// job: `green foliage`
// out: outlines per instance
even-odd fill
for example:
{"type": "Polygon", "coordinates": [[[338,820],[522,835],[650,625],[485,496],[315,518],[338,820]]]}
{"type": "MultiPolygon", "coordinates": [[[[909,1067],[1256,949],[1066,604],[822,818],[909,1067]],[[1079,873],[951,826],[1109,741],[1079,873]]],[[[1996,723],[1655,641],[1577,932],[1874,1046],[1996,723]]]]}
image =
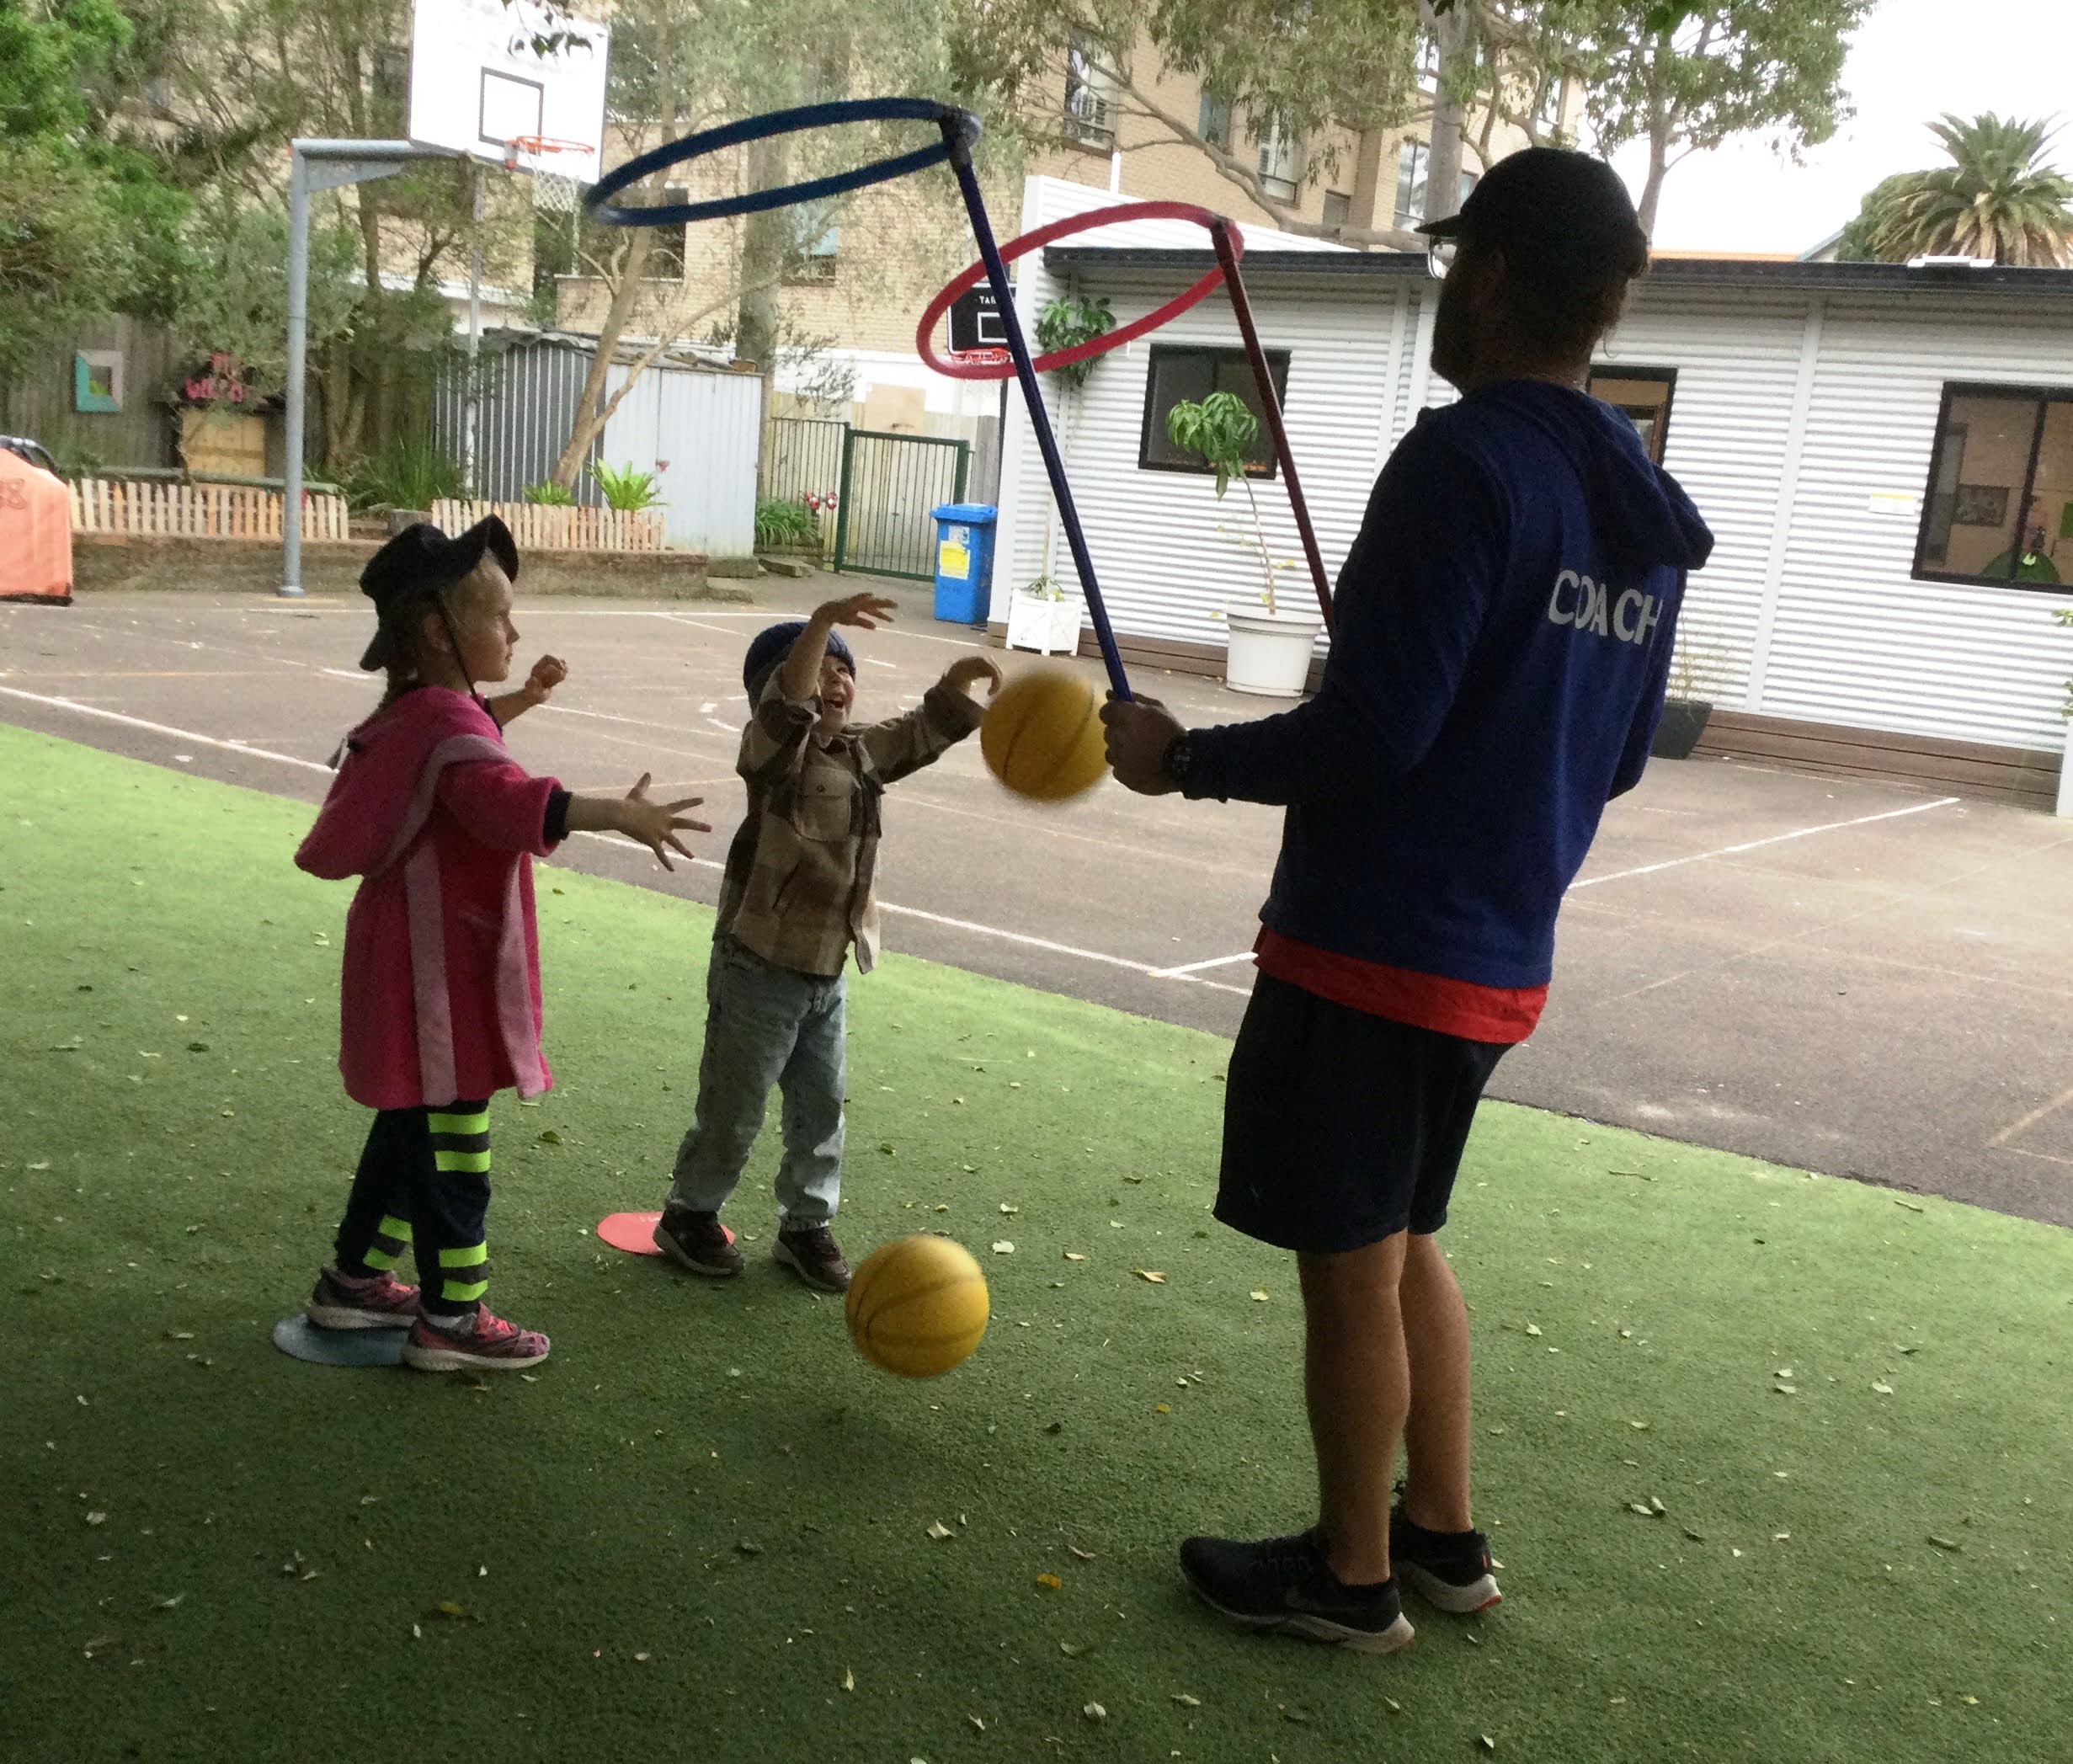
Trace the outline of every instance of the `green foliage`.
{"type": "Polygon", "coordinates": [[[818,522],[813,512],[803,503],[795,499],[774,498],[759,500],[755,510],[755,543],[759,546],[802,546],[815,543],[819,536],[818,522]]]}
{"type": "Polygon", "coordinates": [[[552,478],[525,488],[521,494],[526,503],[537,505],[557,506],[573,506],[576,500],[573,490],[552,478]]]}
{"type": "Polygon", "coordinates": [[[591,474],[611,509],[620,512],[637,512],[662,504],[659,484],[654,475],[630,466],[616,468],[601,461],[591,467],[591,474]]]}
{"type": "MultiPolygon", "coordinates": [[[[285,211],[247,205],[225,192],[191,216],[188,232],[188,270],[180,287],[175,328],[183,344],[198,359],[221,350],[237,359],[248,384],[261,393],[277,393],[285,386],[286,362],[288,220],[285,211]]],[[[309,239],[307,338],[313,359],[320,359],[328,344],[350,335],[360,293],[354,281],[359,249],[358,236],[347,227],[314,216],[309,239]]]]}
{"type": "Polygon", "coordinates": [[[1244,478],[1245,453],[1259,440],[1260,421],[1236,394],[1216,391],[1200,402],[1181,401],[1170,409],[1166,424],[1169,439],[1176,445],[1199,453],[1215,471],[1216,493],[1222,498],[1232,477],[1244,478]]]}
{"type": "Polygon", "coordinates": [[[396,437],[344,477],[349,504],[353,509],[387,508],[423,511],[436,499],[463,497],[467,490],[461,466],[427,435],[396,437]]]}
{"type": "Polygon", "coordinates": [[[2023,121],[1987,113],[1969,120],[1948,114],[1929,126],[1952,160],[1950,166],[1889,176],[1868,194],[1839,245],[1838,255],[1850,260],[1904,262],[1921,255],[1968,255],[2017,266],[2073,268],[2073,179],[2044,162],[2055,133],[2046,121],[2023,121]]]}
{"type": "MultiPolygon", "coordinates": [[[[1047,354],[1074,347],[1106,335],[1117,323],[1107,296],[1092,300],[1060,295],[1046,302],[1036,316],[1035,333],[1040,352],[1047,354]]],[[[1064,383],[1076,388],[1082,386],[1100,358],[1094,357],[1049,370],[1064,383]]]]}

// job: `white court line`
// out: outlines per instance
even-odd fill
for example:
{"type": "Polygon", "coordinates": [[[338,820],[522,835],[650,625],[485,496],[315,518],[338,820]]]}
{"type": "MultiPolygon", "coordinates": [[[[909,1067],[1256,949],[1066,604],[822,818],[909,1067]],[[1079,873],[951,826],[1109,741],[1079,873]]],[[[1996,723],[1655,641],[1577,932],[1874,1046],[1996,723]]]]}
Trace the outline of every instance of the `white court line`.
{"type": "Polygon", "coordinates": [[[1963,799],[1954,796],[1846,820],[1809,827],[1715,850],[1573,882],[1570,892],[1607,882],[1655,874],[1681,866],[1735,855],[1820,834],[1910,816],[1955,804],[1963,799]]]}
{"type": "MultiPolygon", "coordinates": [[[[1990,1147],[1999,1148],[2006,1146],[2008,1142],[2057,1111],[2073,1102],[2073,1089],[2069,1089],[1994,1135],[1988,1143],[1990,1147]]],[[[2050,1154],[2035,1154],[2040,1157],[2050,1154]]]]}
{"type": "MultiPolygon", "coordinates": [[[[1961,797],[1948,797],[1838,822],[1809,827],[1715,850],[1574,882],[1569,892],[1607,882],[1647,876],[1687,865],[1745,852],[1816,834],[1916,814],[1960,802],[1961,797]]],[[[1251,951],[1154,971],[1154,978],[1186,978],[1201,970],[1255,959],[1251,951]]]]}
{"type": "MultiPolygon", "coordinates": [[[[1170,978],[1244,996],[1247,989],[1198,979],[1189,974],[1163,975],[1138,962],[882,900],[881,911],[1047,951],[1129,970],[1148,978],[1170,978]]],[[[0,694],[238,754],[265,759],[330,775],[331,769],[321,763],[202,734],[72,701],[0,686],[0,694]]],[[[583,832],[571,836],[595,839],[629,851],[642,852],[647,848],[611,834],[583,832]]],[[[690,861],[696,867],[723,871],[723,863],[695,856],[690,861]]]]}

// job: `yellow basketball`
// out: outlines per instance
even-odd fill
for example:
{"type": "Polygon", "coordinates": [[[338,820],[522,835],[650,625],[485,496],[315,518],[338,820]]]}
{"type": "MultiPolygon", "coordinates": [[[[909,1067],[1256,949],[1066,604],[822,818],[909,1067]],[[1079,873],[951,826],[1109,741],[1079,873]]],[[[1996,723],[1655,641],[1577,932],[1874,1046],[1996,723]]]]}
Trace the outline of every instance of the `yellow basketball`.
{"type": "Polygon", "coordinates": [[[987,710],[980,731],[982,753],[989,769],[1011,791],[1036,801],[1062,801],[1086,791],[1099,781],[1106,768],[1104,735],[1095,694],[1084,679],[1063,669],[1045,667],[1020,673],[1004,685],[987,710]]]}
{"type": "Polygon", "coordinates": [[[904,1378],[936,1377],[958,1365],[974,1351],[984,1332],[989,1314],[989,1291],[977,1261],[962,1245],[934,1235],[916,1235],[885,1243],[856,1266],[845,1302],[845,1317],[853,1340],[861,1356],[883,1369],[904,1378]]]}

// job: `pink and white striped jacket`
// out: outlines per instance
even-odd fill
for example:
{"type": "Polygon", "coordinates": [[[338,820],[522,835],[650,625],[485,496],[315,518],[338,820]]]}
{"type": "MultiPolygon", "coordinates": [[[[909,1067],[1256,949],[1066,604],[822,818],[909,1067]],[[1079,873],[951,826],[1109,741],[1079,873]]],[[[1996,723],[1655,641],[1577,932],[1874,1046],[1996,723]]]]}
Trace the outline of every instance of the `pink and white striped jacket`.
{"type": "Polygon", "coordinates": [[[322,879],[363,878],[348,913],[341,992],[341,1070],[349,1095],[372,1109],[436,1106],[513,1086],[529,1098],[552,1083],[540,1044],[542,1015],[530,857],[546,855],[546,814],[557,781],[530,776],[509,757],[496,722],[474,697],[445,688],[418,687],[355,728],[327,798],[295,861],[322,879]]]}

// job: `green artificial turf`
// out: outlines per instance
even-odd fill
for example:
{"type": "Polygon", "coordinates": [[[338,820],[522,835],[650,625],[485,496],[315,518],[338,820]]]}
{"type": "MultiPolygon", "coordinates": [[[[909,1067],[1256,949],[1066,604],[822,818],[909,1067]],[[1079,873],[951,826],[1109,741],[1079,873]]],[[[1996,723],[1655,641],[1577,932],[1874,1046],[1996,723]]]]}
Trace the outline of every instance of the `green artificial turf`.
{"type": "Polygon", "coordinates": [[[557,1342],[536,1382],[312,1368],[277,1354],[267,1330],[303,1298],[333,1227],[367,1118],[341,1095],[332,1061],[344,887],[313,883],[289,863],[307,808],[1,728],[0,1225],[7,1361],[0,1373],[0,1715],[8,1759],[344,1759],[409,1751],[479,1760],[1350,1760],[1499,1757],[1890,1760],[2063,1757],[2073,1724],[2067,1337],[2073,1244],[2063,1232],[1508,1107],[1484,1111],[1447,1234],[1475,1313],[1479,1511],[1505,1566],[1502,1610],[1468,1622],[1412,1607],[1416,1646],[1383,1661],[1228,1632],[1177,1588],[1173,1546],[1186,1531],[1292,1528],[1311,1516],[1292,1264],[1210,1221],[1223,1042],[898,957],[854,988],[847,1247],[941,1228],[973,1248],[991,1280],[995,1320],[975,1358],[941,1382],[903,1385],[855,1358],[835,1301],[812,1297],[770,1266],[767,1144],[730,1214],[751,1255],[745,1278],[712,1285],[601,1249],[589,1231],[606,1211],[656,1206],[692,1096],[709,914],[669,898],[553,869],[539,878],[553,1091],[535,1108],[498,1099],[493,1303],[557,1342]]]}

